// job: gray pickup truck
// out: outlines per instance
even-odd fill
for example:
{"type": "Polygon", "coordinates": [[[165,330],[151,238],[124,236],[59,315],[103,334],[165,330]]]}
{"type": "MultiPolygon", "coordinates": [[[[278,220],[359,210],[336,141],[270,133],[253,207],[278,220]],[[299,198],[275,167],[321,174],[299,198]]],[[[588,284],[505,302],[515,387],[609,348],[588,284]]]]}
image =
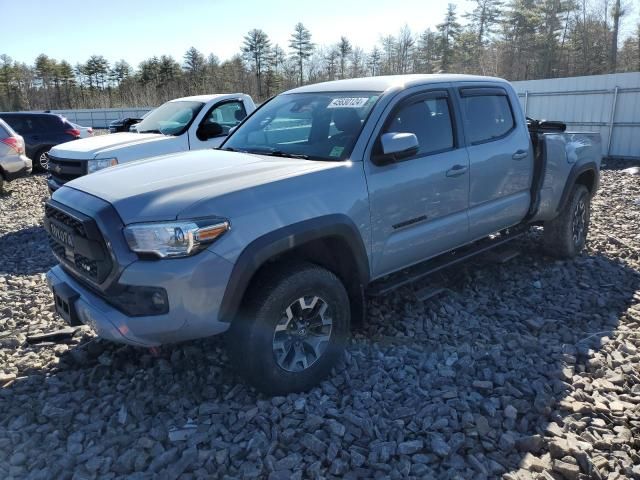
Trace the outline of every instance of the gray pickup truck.
{"type": "Polygon", "coordinates": [[[70,182],[56,191],[47,203],[45,223],[52,248],[60,264],[47,273],[58,313],[72,324],[87,324],[105,339],[141,346],[151,346],[226,333],[232,363],[257,389],[274,394],[309,389],[326,376],[344,351],[352,324],[364,320],[367,295],[382,294],[522,235],[532,225],[544,225],[544,241],[551,254],[570,259],[584,248],[589,222],[590,202],[598,187],[601,147],[598,134],[564,132],[563,125],[526,120],[511,84],[496,78],[455,75],[407,75],[344,80],[301,87],[271,98],[243,122],[217,150],[180,153],[115,167],[70,182]]]}

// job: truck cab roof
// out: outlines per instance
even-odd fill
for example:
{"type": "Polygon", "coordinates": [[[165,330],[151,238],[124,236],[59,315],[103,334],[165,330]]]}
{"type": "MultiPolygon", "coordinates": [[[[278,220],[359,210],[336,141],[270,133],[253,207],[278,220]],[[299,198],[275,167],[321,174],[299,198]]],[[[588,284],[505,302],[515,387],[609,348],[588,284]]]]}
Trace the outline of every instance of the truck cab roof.
{"type": "Polygon", "coordinates": [[[483,76],[458,74],[413,74],[409,75],[391,75],[339,80],[325,82],[304,86],[290,90],[286,94],[321,92],[354,91],[370,91],[383,92],[392,89],[404,89],[425,84],[459,82],[493,82],[497,83],[508,84],[506,80],[500,78],[483,76]]]}
{"type": "Polygon", "coordinates": [[[231,94],[221,94],[199,95],[178,98],[176,99],[170,100],[170,102],[191,101],[196,101],[204,103],[207,103],[214,100],[218,100],[228,98],[232,98],[245,97],[247,94],[237,93],[231,94]]]}

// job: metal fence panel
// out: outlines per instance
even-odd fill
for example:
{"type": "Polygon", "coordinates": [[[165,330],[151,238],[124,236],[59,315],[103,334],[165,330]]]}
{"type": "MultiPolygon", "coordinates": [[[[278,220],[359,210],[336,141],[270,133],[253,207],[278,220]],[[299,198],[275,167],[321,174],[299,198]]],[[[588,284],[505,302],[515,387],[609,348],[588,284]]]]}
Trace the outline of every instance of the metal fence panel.
{"type": "Polygon", "coordinates": [[[588,131],[599,132],[602,138],[603,154],[612,156],[640,158],[640,72],[615,74],[513,82],[527,116],[539,119],[558,120],[565,122],[571,131],[588,131]]]}
{"type": "Polygon", "coordinates": [[[96,128],[108,128],[109,123],[114,120],[125,117],[131,117],[138,118],[148,112],[152,108],[110,108],[108,109],[93,109],[71,110],[51,110],[51,112],[63,115],[71,122],[84,126],[96,128]]]}

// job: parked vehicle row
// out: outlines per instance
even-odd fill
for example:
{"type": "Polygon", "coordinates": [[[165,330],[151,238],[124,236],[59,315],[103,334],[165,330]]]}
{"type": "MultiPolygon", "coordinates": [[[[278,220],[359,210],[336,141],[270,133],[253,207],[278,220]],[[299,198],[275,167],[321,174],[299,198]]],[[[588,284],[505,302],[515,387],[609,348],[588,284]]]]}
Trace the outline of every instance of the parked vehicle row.
{"type": "Polygon", "coordinates": [[[48,163],[47,154],[51,148],[59,144],[80,138],[83,133],[79,127],[58,114],[50,113],[30,113],[0,112],[0,118],[10,125],[13,130],[22,136],[25,142],[26,154],[32,161],[34,171],[46,171],[48,163]]]}
{"type": "Polygon", "coordinates": [[[66,182],[79,177],[108,167],[146,158],[173,153],[212,148],[219,146],[231,129],[239,124],[247,115],[255,110],[255,105],[251,97],[245,94],[218,94],[187,97],[169,101],[152,111],[135,126],[136,132],[119,133],[112,135],[99,136],[57,146],[49,152],[50,170],[51,175],[48,184],[50,191],[55,191],[66,182]]]}
{"type": "Polygon", "coordinates": [[[244,97],[179,99],[164,105],[139,124],[140,134],[118,134],[109,139],[92,138],[60,146],[50,153],[62,162],[80,161],[99,172],[59,185],[46,205],[45,227],[59,264],[47,273],[58,313],[71,324],[88,324],[105,339],[143,347],[226,333],[232,364],[257,388],[270,394],[306,390],[325,378],[343,353],[352,325],[365,319],[367,295],[381,295],[442,268],[518,238],[532,225],[543,225],[546,251],[570,259],[584,248],[589,225],[590,202],[598,187],[601,153],[599,134],[565,132],[562,125],[526,120],[513,87],[502,79],[458,75],[409,75],[335,81],[297,88],[271,99],[243,120],[252,107],[244,97]],[[120,166],[123,160],[169,152],[173,153],[120,166]],[[186,152],[216,145],[220,148],[186,152]]]}
{"type": "Polygon", "coordinates": [[[0,193],[3,193],[4,183],[14,180],[30,173],[32,169],[32,162],[25,154],[25,143],[23,137],[17,134],[7,123],[0,119],[0,193]]]}
{"type": "Polygon", "coordinates": [[[140,122],[143,118],[129,117],[124,117],[122,118],[111,121],[108,128],[110,134],[111,133],[129,132],[131,127],[136,124],[140,122]]]}

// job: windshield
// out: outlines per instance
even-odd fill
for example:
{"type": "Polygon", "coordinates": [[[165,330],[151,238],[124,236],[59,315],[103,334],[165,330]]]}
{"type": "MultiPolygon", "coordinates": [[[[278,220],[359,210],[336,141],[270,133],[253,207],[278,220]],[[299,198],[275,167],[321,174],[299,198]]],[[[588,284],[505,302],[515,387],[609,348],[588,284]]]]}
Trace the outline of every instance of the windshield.
{"type": "Polygon", "coordinates": [[[349,157],[362,128],[364,122],[380,94],[369,92],[327,92],[325,93],[305,93],[280,95],[269,102],[257,111],[234,132],[223,145],[223,149],[278,156],[306,158],[320,160],[340,161],[349,157]]]}
{"type": "Polygon", "coordinates": [[[167,135],[180,135],[186,130],[203,106],[203,102],[189,101],[172,101],[164,104],[149,113],[141,122],[136,125],[136,130],[140,133],[159,133],[167,135]]]}

